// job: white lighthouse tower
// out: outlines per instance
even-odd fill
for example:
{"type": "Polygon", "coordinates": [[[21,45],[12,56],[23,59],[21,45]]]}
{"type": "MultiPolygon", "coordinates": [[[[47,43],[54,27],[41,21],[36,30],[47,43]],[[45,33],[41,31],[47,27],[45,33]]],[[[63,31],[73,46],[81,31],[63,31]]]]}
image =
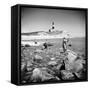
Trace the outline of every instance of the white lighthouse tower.
{"type": "Polygon", "coordinates": [[[53,21],[51,27],[49,30],[49,32],[53,32],[55,30],[55,26],[53,21]]]}

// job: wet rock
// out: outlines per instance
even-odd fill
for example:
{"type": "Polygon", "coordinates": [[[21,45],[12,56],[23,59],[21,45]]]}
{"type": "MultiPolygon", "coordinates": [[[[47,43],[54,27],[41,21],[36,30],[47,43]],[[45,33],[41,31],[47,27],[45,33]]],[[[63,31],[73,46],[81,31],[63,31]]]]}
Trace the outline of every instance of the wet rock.
{"type": "Polygon", "coordinates": [[[29,61],[31,60],[27,61],[27,67],[28,67],[33,65],[31,61],[29,61]]]}
{"type": "Polygon", "coordinates": [[[26,83],[25,79],[24,81],[23,79],[22,83],[26,83]]]}
{"type": "Polygon", "coordinates": [[[24,62],[22,63],[21,64],[21,71],[23,71],[26,65],[26,63],[24,62]]]}
{"type": "Polygon", "coordinates": [[[30,47],[30,45],[28,44],[26,44],[25,47],[30,47]]]}
{"type": "Polygon", "coordinates": [[[60,53],[63,53],[63,48],[58,48],[60,49],[60,53]]]}
{"type": "Polygon", "coordinates": [[[57,65],[56,69],[59,70],[60,70],[60,69],[62,65],[63,64],[58,64],[60,65],[57,65]]]}
{"type": "Polygon", "coordinates": [[[78,72],[82,70],[83,68],[83,61],[82,60],[78,60],[73,63],[73,68],[75,72],[78,72]]]}
{"type": "Polygon", "coordinates": [[[73,74],[69,71],[65,70],[62,70],[61,73],[62,79],[65,80],[74,80],[75,79],[73,74]]]}
{"type": "Polygon", "coordinates": [[[50,79],[50,76],[45,77],[47,76],[45,76],[46,72],[45,71],[41,71],[43,70],[39,68],[35,68],[33,71],[33,73],[31,77],[32,82],[44,81],[45,80],[50,79]]]}
{"type": "Polygon", "coordinates": [[[34,56],[34,59],[43,59],[43,57],[37,54],[34,56]]]}
{"type": "Polygon", "coordinates": [[[32,71],[33,67],[29,66],[31,67],[27,67],[27,71],[30,72],[28,71],[32,71]]]}
{"type": "Polygon", "coordinates": [[[79,79],[85,79],[86,77],[85,72],[86,74],[86,72],[82,70],[83,71],[75,72],[76,77],[79,79]]]}
{"type": "Polygon", "coordinates": [[[65,70],[73,70],[73,66],[71,62],[70,64],[67,60],[65,63],[65,70]]]}
{"type": "Polygon", "coordinates": [[[83,64],[85,63],[84,60],[80,59],[78,59],[78,57],[76,53],[70,50],[66,51],[68,52],[67,58],[69,59],[66,61],[65,62],[65,69],[68,70],[72,71],[73,72],[78,72],[83,69],[83,64]]]}
{"type": "Polygon", "coordinates": [[[42,53],[44,51],[40,49],[36,49],[35,52],[40,53],[42,53]]]}
{"type": "Polygon", "coordinates": [[[47,72],[46,69],[47,68],[35,68],[33,71],[33,73],[31,77],[32,82],[38,82],[45,81],[53,79],[58,79],[56,78],[52,75],[47,72]]]}
{"type": "Polygon", "coordinates": [[[76,72],[78,72],[84,69],[83,63],[84,65],[85,62],[83,60],[79,59],[75,61],[71,63],[70,64],[67,60],[65,63],[65,69],[68,70],[69,70],[75,73],[76,72]]]}
{"type": "Polygon", "coordinates": [[[52,66],[57,65],[57,62],[55,61],[50,61],[49,60],[48,65],[54,65],[52,66]]]}
{"type": "Polygon", "coordinates": [[[67,54],[68,53],[67,57],[69,61],[69,63],[71,63],[75,61],[77,57],[77,54],[74,52],[70,50],[67,50],[67,54]]]}
{"type": "Polygon", "coordinates": [[[55,57],[53,57],[49,59],[54,60],[55,60],[55,57]]]}

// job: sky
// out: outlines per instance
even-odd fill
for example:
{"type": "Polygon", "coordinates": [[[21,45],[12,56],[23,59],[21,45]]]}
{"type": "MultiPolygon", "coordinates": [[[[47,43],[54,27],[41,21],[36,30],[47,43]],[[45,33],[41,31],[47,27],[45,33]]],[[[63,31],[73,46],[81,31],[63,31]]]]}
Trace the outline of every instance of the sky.
{"type": "Polygon", "coordinates": [[[22,8],[21,13],[21,32],[24,33],[29,32],[44,31],[48,31],[51,27],[53,21],[55,25],[55,29],[57,30],[61,30],[69,32],[71,36],[78,37],[84,37],[85,35],[85,13],[84,11],[68,10],[63,10],[49,9],[33,8],[28,8],[24,7],[26,8],[22,8]]]}

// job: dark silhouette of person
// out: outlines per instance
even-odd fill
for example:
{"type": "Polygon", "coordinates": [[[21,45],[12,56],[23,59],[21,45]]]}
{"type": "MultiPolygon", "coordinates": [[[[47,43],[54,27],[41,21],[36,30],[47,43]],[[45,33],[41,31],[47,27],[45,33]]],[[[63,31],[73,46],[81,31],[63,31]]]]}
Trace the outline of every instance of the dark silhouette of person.
{"type": "Polygon", "coordinates": [[[47,49],[48,46],[47,43],[44,43],[43,45],[45,50],[46,49],[47,49]]]}
{"type": "Polygon", "coordinates": [[[63,48],[63,52],[66,52],[67,48],[67,44],[69,40],[68,39],[64,37],[63,40],[62,46],[63,48]]]}

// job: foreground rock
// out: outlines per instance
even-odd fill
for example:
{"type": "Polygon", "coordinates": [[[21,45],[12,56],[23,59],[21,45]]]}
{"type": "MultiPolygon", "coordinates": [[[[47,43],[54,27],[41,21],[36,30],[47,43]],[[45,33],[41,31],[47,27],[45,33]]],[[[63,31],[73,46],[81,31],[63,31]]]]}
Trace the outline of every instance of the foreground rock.
{"type": "Polygon", "coordinates": [[[62,70],[61,73],[62,79],[65,80],[74,80],[75,79],[73,74],[69,71],[65,70],[62,70]]]}
{"type": "Polygon", "coordinates": [[[70,50],[67,50],[67,57],[69,61],[69,63],[73,63],[76,59],[77,58],[77,54],[74,52],[70,50]]]}
{"type": "Polygon", "coordinates": [[[74,52],[70,50],[67,50],[67,61],[65,62],[66,66],[65,66],[67,70],[71,70],[71,69],[75,71],[76,72],[81,71],[79,70],[83,69],[83,64],[85,64],[85,61],[81,58],[74,52]]]}
{"type": "Polygon", "coordinates": [[[51,66],[57,65],[57,62],[55,61],[50,61],[49,60],[48,65],[53,65],[51,66]]]}
{"type": "Polygon", "coordinates": [[[34,82],[40,82],[52,80],[59,80],[59,78],[55,77],[49,73],[47,72],[46,68],[35,68],[33,71],[31,78],[31,81],[34,82]]]}

